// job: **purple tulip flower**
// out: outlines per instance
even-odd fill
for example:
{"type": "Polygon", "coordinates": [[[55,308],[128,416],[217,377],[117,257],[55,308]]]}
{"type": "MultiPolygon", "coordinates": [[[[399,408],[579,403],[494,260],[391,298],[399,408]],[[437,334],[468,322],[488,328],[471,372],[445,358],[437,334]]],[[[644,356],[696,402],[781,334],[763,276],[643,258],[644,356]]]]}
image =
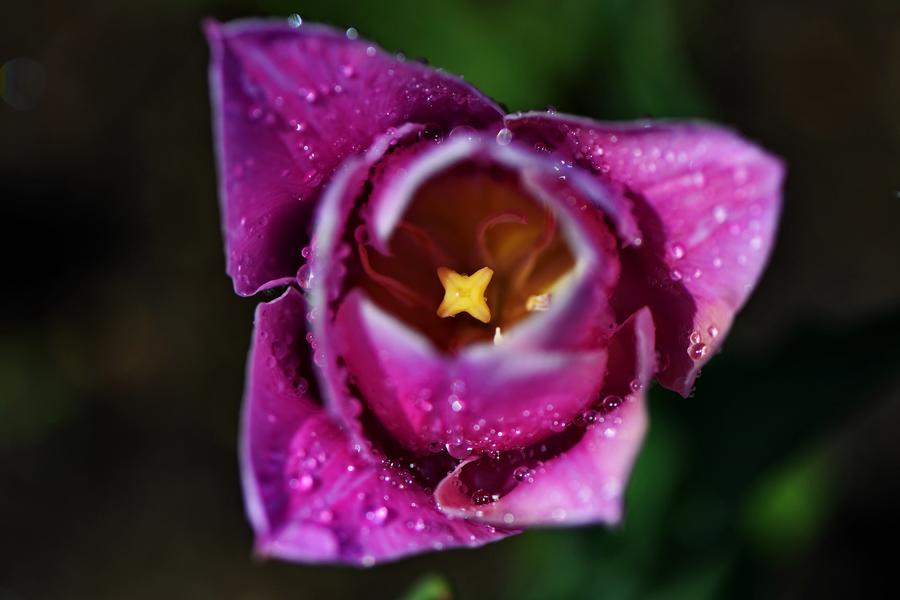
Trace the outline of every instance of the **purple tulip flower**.
{"type": "Polygon", "coordinates": [[[605,123],[549,112],[506,114],[494,101],[456,77],[387,53],[371,43],[323,26],[269,21],[206,24],[212,51],[211,80],[227,269],[240,296],[285,286],[282,296],[258,306],[248,368],[239,454],[246,505],[261,555],[291,560],[369,565],[424,551],[485,544],[532,526],[619,522],[628,475],[646,429],[645,395],[652,379],[686,396],[703,364],[716,352],[765,265],[776,232],[783,169],[779,161],[727,129],[698,122],[605,123]]]}

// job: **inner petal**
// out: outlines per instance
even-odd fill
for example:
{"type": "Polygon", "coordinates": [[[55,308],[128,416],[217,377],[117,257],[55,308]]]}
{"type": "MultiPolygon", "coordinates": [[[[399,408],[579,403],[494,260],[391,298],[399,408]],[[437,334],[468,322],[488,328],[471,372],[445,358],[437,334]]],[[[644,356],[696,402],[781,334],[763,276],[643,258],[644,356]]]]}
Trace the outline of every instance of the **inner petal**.
{"type": "Polygon", "coordinates": [[[518,322],[551,307],[554,290],[563,283],[575,265],[575,258],[551,208],[532,196],[522,185],[516,173],[501,167],[464,163],[433,177],[419,188],[394,231],[389,243],[389,255],[360,241],[357,251],[363,287],[371,299],[384,309],[423,333],[439,348],[451,352],[473,342],[499,340],[518,322]],[[448,289],[437,272],[463,277],[491,274],[483,291],[484,308],[477,306],[481,291],[473,292],[472,310],[446,310],[448,289]]]}

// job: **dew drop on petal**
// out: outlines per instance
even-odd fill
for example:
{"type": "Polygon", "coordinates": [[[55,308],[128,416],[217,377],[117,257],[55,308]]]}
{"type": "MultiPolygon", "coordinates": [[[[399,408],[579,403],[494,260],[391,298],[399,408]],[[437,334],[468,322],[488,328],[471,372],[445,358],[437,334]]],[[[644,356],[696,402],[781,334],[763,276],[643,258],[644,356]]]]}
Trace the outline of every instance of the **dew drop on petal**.
{"type": "Polygon", "coordinates": [[[614,410],[620,406],[623,401],[621,397],[616,395],[609,395],[604,398],[601,403],[601,407],[604,412],[610,412],[614,410]]]}
{"type": "Polygon", "coordinates": [[[690,346],[688,350],[689,357],[694,360],[698,360],[702,358],[707,352],[707,348],[706,344],[702,343],[697,343],[690,346]]]}
{"type": "Polygon", "coordinates": [[[300,267],[297,275],[298,283],[302,289],[307,290],[311,288],[314,277],[313,271],[308,263],[300,267]]]}
{"type": "Polygon", "coordinates": [[[478,490],[473,494],[471,499],[473,504],[478,505],[482,505],[490,503],[498,499],[483,490],[478,490]]]}
{"type": "Polygon", "coordinates": [[[461,460],[468,458],[473,453],[473,448],[469,443],[462,440],[456,440],[446,444],[446,452],[452,457],[461,460]]]}
{"type": "Polygon", "coordinates": [[[713,216],[717,223],[724,223],[727,218],[727,209],[721,205],[716,205],[713,210],[713,216]]]}
{"type": "Polygon", "coordinates": [[[519,482],[526,482],[530,483],[534,481],[534,471],[526,466],[519,466],[514,470],[513,475],[514,479],[519,482]]]}
{"type": "Polygon", "coordinates": [[[288,23],[290,27],[294,28],[298,28],[302,25],[303,21],[302,17],[298,13],[294,13],[288,16],[288,23]]]}
{"type": "Polygon", "coordinates": [[[351,40],[355,40],[357,39],[359,35],[357,29],[353,27],[350,27],[346,29],[345,34],[347,39],[351,40]]]}
{"type": "Polygon", "coordinates": [[[316,486],[317,482],[316,478],[311,473],[303,473],[297,478],[293,479],[289,482],[291,487],[302,492],[309,492],[316,486]]]}
{"type": "Polygon", "coordinates": [[[502,146],[506,146],[510,144],[512,140],[513,134],[511,130],[505,127],[498,131],[496,138],[497,143],[502,146]]]}
{"type": "Polygon", "coordinates": [[[391,515],[390,510],[387,506],[379,506],[367,511],[365,514],[367,520],[376,525],[382,525],[386,523],[391,515]]]}

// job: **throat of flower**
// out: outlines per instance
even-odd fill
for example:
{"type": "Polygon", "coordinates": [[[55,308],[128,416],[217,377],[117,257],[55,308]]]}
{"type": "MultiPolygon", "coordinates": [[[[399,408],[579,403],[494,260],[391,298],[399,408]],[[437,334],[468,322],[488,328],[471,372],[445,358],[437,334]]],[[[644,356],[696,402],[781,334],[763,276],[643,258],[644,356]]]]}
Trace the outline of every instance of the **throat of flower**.
{"type": "Polygon", "coordinates": [[[455,316],[463,312],[467,313],[479,321],[487,324],[491,319],[491,312],[485,297],[485,291],[494,273],[492,269],[484,267],[469,275],[464,275],[445,267],[440,267],[437,271],[438,277],[444,288],[444,297],[436,312],[439,317],[444,318],[455,316]]]}

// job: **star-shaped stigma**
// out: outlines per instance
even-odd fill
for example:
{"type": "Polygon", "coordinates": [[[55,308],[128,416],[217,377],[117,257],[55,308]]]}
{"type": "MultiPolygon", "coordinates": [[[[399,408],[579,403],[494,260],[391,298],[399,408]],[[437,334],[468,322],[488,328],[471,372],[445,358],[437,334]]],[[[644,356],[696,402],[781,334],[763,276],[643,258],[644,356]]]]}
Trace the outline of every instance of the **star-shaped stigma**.
{"type": "Polygon", "coordinates": [[[491,313],[485,298],[485,291],[493,275],[493,270],[487,267],[483,267],[471,275],[464,275],[443,266],[436,271],[445,291],[445,295],[436,313],[440,318],[452,317],[464,311],[476,319],[487,324],[491,319],[491,313]]]}

